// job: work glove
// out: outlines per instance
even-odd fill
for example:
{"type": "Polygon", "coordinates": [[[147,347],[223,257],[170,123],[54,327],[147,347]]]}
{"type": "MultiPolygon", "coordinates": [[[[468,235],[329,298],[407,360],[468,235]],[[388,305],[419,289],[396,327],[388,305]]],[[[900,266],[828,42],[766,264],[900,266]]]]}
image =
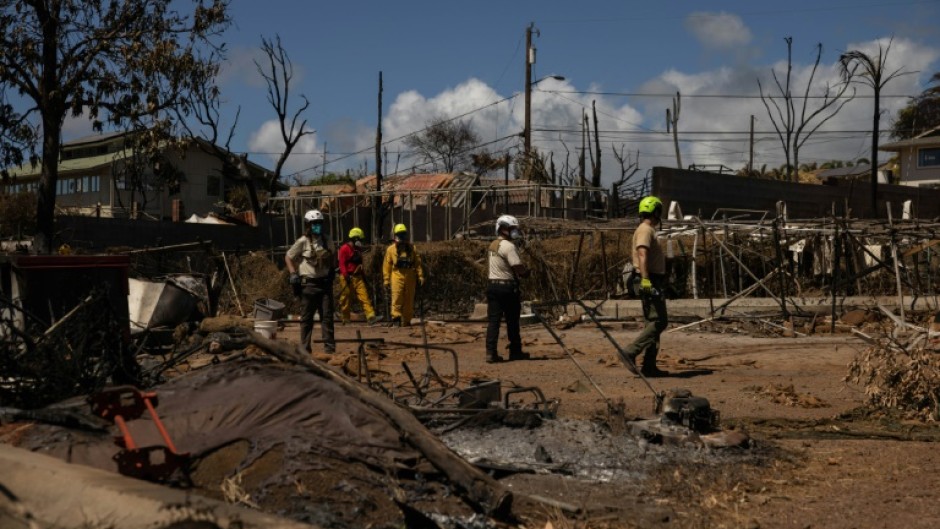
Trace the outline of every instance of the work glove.
{"type": "Polygon", "coordinates": [[[418,285],[419,287],[423,287],[425,283],[425,281],[423,277],[422,277],[418,279],[418,285]]]}
{"type": "Polygon", "coordinates": [[[289,279],[289,283],[295,296],[296,297],[300,297],[302,293],[301,279],[298,273],[295,272],[290,274],[289,279]]]}
{"type": "Polygon", "coordinates": [[[640,293],[644,295],[653,295],[653,287],[651,282],[649,278],[642,278],[640,282],[640,293]]]}

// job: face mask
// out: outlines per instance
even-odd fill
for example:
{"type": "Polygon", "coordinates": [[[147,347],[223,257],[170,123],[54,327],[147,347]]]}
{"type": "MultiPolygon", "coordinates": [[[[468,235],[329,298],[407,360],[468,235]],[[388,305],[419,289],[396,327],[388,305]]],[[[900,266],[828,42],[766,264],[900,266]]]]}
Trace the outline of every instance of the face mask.
{"type": "Polygon", "coordinates": [[[322,232],[322,225],[318,223],[314,223],[311,227],[311,232],[315,235],[320,235],[322,232]]]}
{"type": "Polygon", "coordinates": [[[362,247],[362,243],[359,239],[353,241],[353,245],[358,248],[360,248],[362,247]]]}
{"type": "Polygon", "coordinates": [[[407,242],[407,234],[405,233],[400,233],[395,235],[395,237],[396,241],[401,242],[407,242]]]}
{"type": "Polygon", "coordinates": [[[518,240],[522,239],[522,231],[517,228],[512,228],[509,234],[510,239],[514,241],[518,241],[518,240]]]}

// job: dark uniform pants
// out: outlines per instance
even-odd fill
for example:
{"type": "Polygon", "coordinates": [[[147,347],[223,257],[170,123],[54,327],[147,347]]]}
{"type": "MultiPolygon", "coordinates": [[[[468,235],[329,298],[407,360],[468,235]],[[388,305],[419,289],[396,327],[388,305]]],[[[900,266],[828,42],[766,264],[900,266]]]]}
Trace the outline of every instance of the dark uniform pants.
{"type": "Polygon", "coordinates": [[[643,370],[654,370],[660,344],[660,336],[668,325],[668,318],[665,301],[662,292],[665,283],[664,276],[655,275],[651,274],[651,281],[657,294],[640,294],[644,318],[647,324],[633,342],[627,347],[626,353],[633,358],[643,353],[643,370]]]}
{"type": "Polygon", "coordinates": [[[486,338],[486,351],[488,356],[494,356],[498,354],[497,348],[501,319],[505,316],[509,345],[510,355],[516,355],[522,352],[522,348],[520,332],[520,322],[521,304],[519,288],[517,284],[498,284],[490,283],[486,291],[488,324],[486,338]]]}
{"type": "Polygon", "coordinates": [[[334,306],[332,282],[327,279],[321,281],[309,280],[303,287],[301,299],[301,344],[308,352],[312,350],[311,345],[311,340],[313,328],[314,315],[319,311],[322,337],[325,351],[329,353],[335,352],[334,325],[334,306]]]}

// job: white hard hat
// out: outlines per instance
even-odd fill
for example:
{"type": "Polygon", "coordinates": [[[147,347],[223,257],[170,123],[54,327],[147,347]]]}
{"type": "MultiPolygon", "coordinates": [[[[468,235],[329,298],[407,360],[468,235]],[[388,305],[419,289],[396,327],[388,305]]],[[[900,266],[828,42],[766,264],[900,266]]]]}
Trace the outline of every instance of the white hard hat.
{"type": "Polygon", "coordinates": [[[496,224],[496,229],[497,231],[502,227],[506,226],[516,228],[514,227],[519,227],[519,222],[517,218],[511,215],[502,215],[497,219],[496,224]]]}
{"type": "Polygon", "coordinates": [[[324,220],[324,216],[318,209],[313,209],[306,212],[304,216],[305,222],[309,222],[320,221],[324,220]]]}

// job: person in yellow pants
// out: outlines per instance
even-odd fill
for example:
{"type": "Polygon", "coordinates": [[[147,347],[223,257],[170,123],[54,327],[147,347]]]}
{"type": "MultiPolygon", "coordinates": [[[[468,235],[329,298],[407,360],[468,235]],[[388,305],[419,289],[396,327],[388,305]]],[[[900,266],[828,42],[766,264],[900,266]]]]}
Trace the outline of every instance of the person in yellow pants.
{"type": "Polygon", "coordinates": [[[359,300],[369,324],[374,324],[377,320],[374,309],[369,297],[362,265],[362,240],[365,234],[361,228],[353,227],[348,234],[349,239],[338,251],[339,270],[341,275],[339,305],[343,323],[349,323],[351,316],[351,309],[353,296],[359,300]]]}
{"type": "Polygon", "coordinates": [[[391,298],[391,325],[409,326],[414,314],[414,302],[416,287],[424,284],[424,278],[420,258],[414,246],[409,240],[406,226],[398,223],[393,230],[395,240],[386,250],[383,266],[383,275],[386,294],[391,298]]]}

